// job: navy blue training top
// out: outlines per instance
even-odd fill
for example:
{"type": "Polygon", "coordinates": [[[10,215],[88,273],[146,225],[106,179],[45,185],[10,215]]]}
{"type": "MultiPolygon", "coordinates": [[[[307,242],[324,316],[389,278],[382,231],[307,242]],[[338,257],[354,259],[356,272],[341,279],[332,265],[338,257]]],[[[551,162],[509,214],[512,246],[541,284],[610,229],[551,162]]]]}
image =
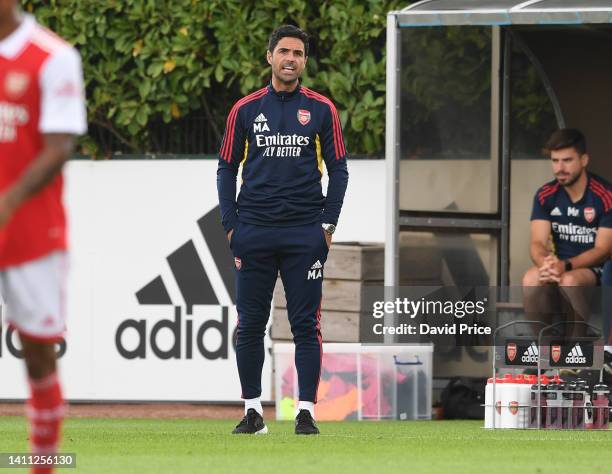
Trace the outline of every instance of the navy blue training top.
{"type": "Polygon", "coordinates": [[[552,235],[556,254],[559,259],[566,259],[574,257],[594,247],[597,231],[601,227],[612,228],[612,186],[608,182],[596,175],[588,173],[586,189],[581,199],[573,203],[564,188],[554,179],[538,189],[534,198],[531,220],[546,220],[551,222],[552,235]]]}
{"type": "Polygon", "coordinates": [[[238,221],[265,226],[293,226],[317,222],[337,224],[348,181],[347,158],[340,122],[336,109],[329,99],[299,84],[293,92],[276,92],[271,84],[237,101],[230,112],[219,155],[217,182],[223,227],[228,233],[238,221]],[[329,177],[327,196],[322,195],[321,181],[324,164],[329,177]],[[236,176],[242,163],[242,186],[236,203],[236,176]]]}

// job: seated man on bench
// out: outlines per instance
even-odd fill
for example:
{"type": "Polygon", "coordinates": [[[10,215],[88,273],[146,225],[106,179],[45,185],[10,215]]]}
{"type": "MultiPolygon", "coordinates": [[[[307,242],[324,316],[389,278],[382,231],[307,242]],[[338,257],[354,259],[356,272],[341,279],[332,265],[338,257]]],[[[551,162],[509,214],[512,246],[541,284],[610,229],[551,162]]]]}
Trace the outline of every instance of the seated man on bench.
{"type": "Polygon", "coordinates": [[[612,186],[606,180],[586,171],[589,160],[584,135],[576,129],[561,129],[554,132],[544,147],[549,155],[555,179],[545,184],[536,192],[531,218],[531,236],[530,253],[534,266],[527,271],[523,277],[524,307],[529,318],[551,323],[553,314],[563,314],[562,320],[586,321],[589,314],[589,302],[583,287],[600,286],[604,263],[609,259],[612,248],[612,186]],[[554,251],[549,251],[549,240],[552,235],[554,251]],[[561,309],[565,304],[570,310],[571,317],[566,317],[569,311],[561,309]]]}

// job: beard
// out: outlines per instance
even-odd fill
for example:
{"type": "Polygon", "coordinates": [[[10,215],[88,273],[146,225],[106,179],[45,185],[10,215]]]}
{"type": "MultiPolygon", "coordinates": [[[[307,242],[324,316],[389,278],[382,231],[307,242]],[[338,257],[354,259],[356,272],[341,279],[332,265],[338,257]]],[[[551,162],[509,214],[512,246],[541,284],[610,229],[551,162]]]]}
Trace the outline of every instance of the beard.
{"type": "Polygon", "coordinates": [[[276,66],[272,64],[272,74],[275,79],[282,84],[286,86],[290,86],[295,84],[299,81],[303,68],[300,68],[299,62],[285,61],[281,61],[276,66]],[[283,66],[293,67],[293,71],[284,71],[283,66]]]}
{"type": "Polygon", "coordinates": [[[580,171],[580,172],[573,176],[570,175],[567,179],[567,181],[563,183],[564,182],[559,181],[559,178],[557,178],[558,183],[562,185],[564,187],[569,187],[576,183],[578,179],[582,176],[583,172],[584,171],[580,171]]]}
{"type": "Polygon", "coordinates": [[[299,80],[299,76],[292,77],[288,77],[284,76],[279,72],[273,72],[274,77],[280,82],[286,85],[290,85],[295,83],[299,80]]]}

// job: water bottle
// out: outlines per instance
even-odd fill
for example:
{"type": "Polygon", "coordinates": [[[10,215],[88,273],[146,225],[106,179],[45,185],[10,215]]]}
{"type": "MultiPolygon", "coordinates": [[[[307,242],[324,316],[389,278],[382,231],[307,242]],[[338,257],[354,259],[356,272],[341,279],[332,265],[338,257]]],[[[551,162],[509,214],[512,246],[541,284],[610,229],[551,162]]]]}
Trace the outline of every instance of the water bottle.
{"type": "Polygon", "coordinates": [[[575,384],[575,390],[573,399],[572,420],[572,428],[581,430],[585,428],[584,416],[585,410],[585,396],[586,392],[585,385],[584,381],[577,380],[575,384]]]}
{"type": "Polygon", "coordinates": [[[573,400],[575,393],[576,386],[575,383],[567,383],[565,384],[561,384],[562,396],[562,406],[561,410],[562,422],[562,429],[572,429],[572,416],[573,400]]]}
{"type": "Polygon", "coordinates": [[[588,385],[585,385],[585,392],[584,415],[584,423],[585,429],[593,429],[593,411],[591,399],[590,388],[588,385]]]}
{"type": "Polygon", "coordinates": [[[486,385],[485,392],[485,419],[484,426],[486,429],[490,429],[494,427],[494,416],[495,404],[493,400],[493,378],[489,378],[486,385]]]}
{"type": "Polygon", "coordinates": [[[547,405],[546,420],[546,429],[562,429],[562,385],[553,382],[549,384],[546,393],[547,394],[546,401],[547,405]]]}
{"type": "Polygon", "coordinates": [[[530,412],[529,423],[529,428],[538,428],[538,405],[540,408],[540,427],[545,427],[546,419],[546,394],[547,386],[542,383],[536,383],[531,386],[530,412]],[[539,402],[538,399],[538,388],[540,391],[539,402]]]}
{"type": "Polygon", "coordinates": [[[608,398],[610,391],[607,385],[603,383],[596,384],[593,389],[592,401],[593,409],[593,429],[608,429],[609,423],[609,398],[608,398]]]}
{"type": "Polygon", "coordinates": [[[518,420],[519,404],[518,400],[519,396],[519,385],[516,380],[512,377],[512,374],[506,374],[504,377],[501,391],[501,428],[505,428],[509,429],[514,428],[518,428],[518,420]]]}
{"type": "Polygon", "coordinates": [[[518,428],[524,429],[529,427],[530,410],[531,394],[531,386],[529,378],[518,379],[520,382],[518,386],[518,401],[519,405],[518,422],[518,428]]]}

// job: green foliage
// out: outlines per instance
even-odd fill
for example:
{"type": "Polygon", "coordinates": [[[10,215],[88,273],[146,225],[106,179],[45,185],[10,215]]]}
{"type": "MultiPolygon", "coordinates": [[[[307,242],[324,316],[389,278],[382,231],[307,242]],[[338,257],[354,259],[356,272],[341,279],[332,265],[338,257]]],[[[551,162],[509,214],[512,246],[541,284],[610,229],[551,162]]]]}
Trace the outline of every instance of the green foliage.
{"type": "MultiPolygon", "coordinates": [[[[268,36],[274,27],[287,22],[296,22],[313,36],[314,49],[310,56],[303,83],[333,98],[339,111],[349,149],[353,153],[374,153],[382,151],[384,142],[385,38],[386,12],[409,3],[395,0],[330,0],[314,2],[301,0],[21,0],[26,9],[34,13],[40,21],[74,44],[82,55],[87,89],[89,121],[96,127],[107,130],[128,149],[135,152],[147,152],[155,147],[150,124],[161,121],[169,125],[198,110],[208,116],[219,141],[223,130],[223,118],[237,99],[269,81],[269,69],[265,57],[268,36]]],[[[95,156],[105,151],[90,137],[86,137],[84,151],[95,156]]]]}
{"type": "Polygon", "coordinates": [[[420,121],[428,118],[430,114],[437,112],[451,102],[466,107],[476,104],[484,95],[488,101],[490,93],[491,49],[490,29],[479,27],[449,27],[445,28],[428,28],[409,30],[403,36],[404,61],[402,65],[402,87],[421,105],[411,117],[411,121],[420,121]]]}
{"type": "MultiPolygon", "coordinates": [[[[402,148],[404,155],[413,158],[454,158],[465,157],[487,159],[490,154],[492,47],[491,28],[479,26],[450,26],[445,28],[431,27],[406,29],[402,34],[402,65],[401,74],[402,96],[402,148]]],[[[550,101],[532,64],[525,54],[515,46],[511,62],[511,130],[513,153],[523,156],[537,149],[556,124],[550,101]]]]}

